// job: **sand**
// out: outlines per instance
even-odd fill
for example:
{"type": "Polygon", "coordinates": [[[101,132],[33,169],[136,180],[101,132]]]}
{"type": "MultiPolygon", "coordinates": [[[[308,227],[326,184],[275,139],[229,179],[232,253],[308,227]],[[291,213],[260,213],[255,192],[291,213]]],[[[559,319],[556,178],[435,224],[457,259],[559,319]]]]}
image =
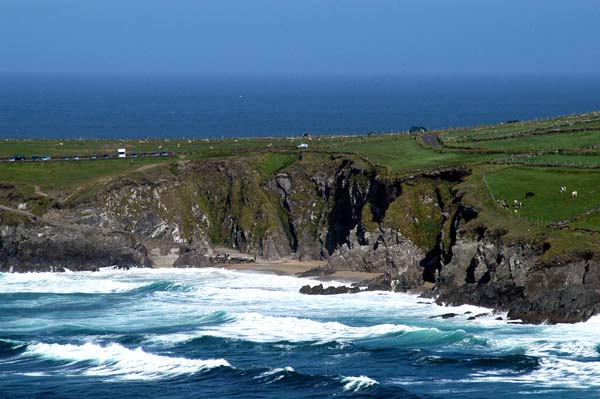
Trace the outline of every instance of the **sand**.
{"type": "MultiPolygon", "coordinates": [[[[243,264],[227,264],[218,266],[232,270],[250,270],[255,271],[268,272],[280,275],[295,275],[312,269],[318,267],[326,267],[327,261],[305,261],[305,262],[293,260],[271,261],[257,260],[256,262],[243,264]]],[[[322,281],[339,281],[348,283],[359,282],[367,279],[371,279],[380,276],[382,273],[374,273],[351,271],[338,271],[330,275],[314,277],[314,279],[322,281]]]]}
{"type": "MultiPolygon", "coordinates": [[[[258,258],[255,262],[246,263],[217,264],[214,266],[232,270],[244,270],[294,276],[318,267],[326,267],[327,261],[307,261],[289,260],[269,261],[258,258]]],[[[153,268],[168,268],[172,267],[179,254],[179,249],[165,243],[148,240],[145,243],[149,249],[149,255],[154,264],[153,268]]],[[[380,276],[382,273],[372,273],[352,271],[338,271],[330,275],[310,277],[316,280],[323,281],[338,281],[346,283],[352,283],[374,278],[380,276]]],[[[235,250],[222,247],[215,247],[215,252],[228,255],[238,257],[246,256],[235,250]]]]}

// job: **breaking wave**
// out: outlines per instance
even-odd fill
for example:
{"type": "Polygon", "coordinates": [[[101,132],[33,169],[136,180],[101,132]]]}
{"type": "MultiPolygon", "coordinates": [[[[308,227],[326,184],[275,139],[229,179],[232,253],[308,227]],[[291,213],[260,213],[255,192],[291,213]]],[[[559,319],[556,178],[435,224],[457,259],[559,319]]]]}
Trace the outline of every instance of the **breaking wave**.
{"type": "Polygon", "coordinates": [[[70,371],[90,376],[102,376],[115,377],[121,379],[158,379],[202,372],[221,367],[233,367],[224,359],[191,359],[179,357],[171,357],[147,353],[142,348],[130,349],[114,343],[104,346],[86,342],[84,345],[35,343],[28,346],[25,355],[53,361],[66,362],[70,371]]]}

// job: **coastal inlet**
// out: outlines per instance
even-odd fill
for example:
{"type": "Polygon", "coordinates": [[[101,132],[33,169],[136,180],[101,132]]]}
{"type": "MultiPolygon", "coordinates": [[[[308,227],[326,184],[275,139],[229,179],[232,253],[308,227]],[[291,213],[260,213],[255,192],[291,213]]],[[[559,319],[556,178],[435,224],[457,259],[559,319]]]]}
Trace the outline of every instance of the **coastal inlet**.
{"type": "MultiPolygon", "coordinates": [[[[407,293],[371,292],[325,296],[302,295],[297,291],[306,284],[314,285],[315,280],[248,271],[206,268],[198,269],[132,269],[127,271],[107,269],[97,272],[0,274],[0,398],[44,397],[49,398],[126,397],[166,397],[305,398],[312,397],[461,398],[514,398],[518,397],[575,398],[594,396],[600,388],[599,319],[594,317],[584,323],[565,325],[530,325],[510,323],[504,314],[473,306],[444,307],[407,293]]],[[[344,282],[324,281],[324,287],[337,286],[344,282]]]]}

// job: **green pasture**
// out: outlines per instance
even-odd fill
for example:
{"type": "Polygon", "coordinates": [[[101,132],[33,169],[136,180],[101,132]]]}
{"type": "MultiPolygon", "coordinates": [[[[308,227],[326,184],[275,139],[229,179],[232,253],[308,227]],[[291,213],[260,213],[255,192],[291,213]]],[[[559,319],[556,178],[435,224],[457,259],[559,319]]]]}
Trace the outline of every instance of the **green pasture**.
{"type": "Polygon", "coordinates": [[[591,214],[585,215],[570,223],[569,224],[570,227],[580,228],[583,229],[596,231],[600,231],[600,212],[592,212],[591,214]]]}
{"type": "Polygon", "coordinates": [[[541,166],[552,165],[567,167],[600,167],[600,153],[596,154],[580,155],[554,154],[548,154],[532,156],[523,156],[515,157],[510,160],[511,163],[522,164],[533,166],[539,165],[541,166]]]}
{"type": "Polygon", "coordinates": [[[145,158],[143,159],[120,159],[85,161],[34,162],[20,163],[22,162],[0,164],[0,181],[32,186],[38,186],[40,190],[49,192],[68,191],[82,185],[90,184],[102,178],[108,178],[133,172],[145,166],[164,163],[173,162],[170,158],[145,158]]]}
{"type": "MultiPolygon", "coordinates": [[[[484,177],[487,186],[495,200],[504,200],[511,205],[514,199],[523,202],[523,208],[518,210],[518,216],[545,223],[550,223],[577,216],[593,209],[600,208],[600,170],[594,170],[513,166],[486,173],[484,177]],[[560,195],[560,188],[564,184],[567,188],[567,193],[560,195]],[[577,198],[571,198],[571,191],[578,191],[577,198]],[[526,193],[533,193],[534,195],[528,198],[526,193]]],[[[513,212],[512,208],[505,212],[513,212]]]]}
{"type": "Polygon", "coordinates": [[[457,143],[461,148],[467,147],[471,149],[506,152],[527,152],[548,151],[566,149],[579,149],[600,146],[600,130],[594,131],[566,132],[530,135],[521,137],[517,137],[487,141],[468,141],[457,143]]]}
{"type": "Polygon", "coordinates": [[[385,136],[363,137],[359,139],[349,140],[345,143],[335,144],[330,144],[329,149],[333,151],[355,153],[376,164],[387,167],[393,172],[399,172],[416,171],[433,168],[437,168],[490,160],[499,156],[491,154],[482,154],[454,151],[437,151],[418,144],[416,136],[404,135],[385,136]]]}
{"type": "Polygon", "coordinates": [[[488,139],[530,134],[534,132],[552,131],[557,129],[566,130],[596,127],[600,129],[600,114],[596,113],[586,114],[565,116],[557,118],[541,120],[525,121],[509,124],[505,123],[493,125],[487,125],[470,128],[454,129],[444,132],[443,139],[449,143],[461,141],[488,139]]]}

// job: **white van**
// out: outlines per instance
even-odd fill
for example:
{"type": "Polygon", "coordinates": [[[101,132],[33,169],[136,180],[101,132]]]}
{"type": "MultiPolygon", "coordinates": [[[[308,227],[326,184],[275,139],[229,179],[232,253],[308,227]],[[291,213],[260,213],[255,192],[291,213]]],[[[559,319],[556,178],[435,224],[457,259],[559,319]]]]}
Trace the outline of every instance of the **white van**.
{"type": "Polygon", "coordinates": [[[118,149],[118,158],[126,158],[126,149],[122,148],[118,149]]]}

